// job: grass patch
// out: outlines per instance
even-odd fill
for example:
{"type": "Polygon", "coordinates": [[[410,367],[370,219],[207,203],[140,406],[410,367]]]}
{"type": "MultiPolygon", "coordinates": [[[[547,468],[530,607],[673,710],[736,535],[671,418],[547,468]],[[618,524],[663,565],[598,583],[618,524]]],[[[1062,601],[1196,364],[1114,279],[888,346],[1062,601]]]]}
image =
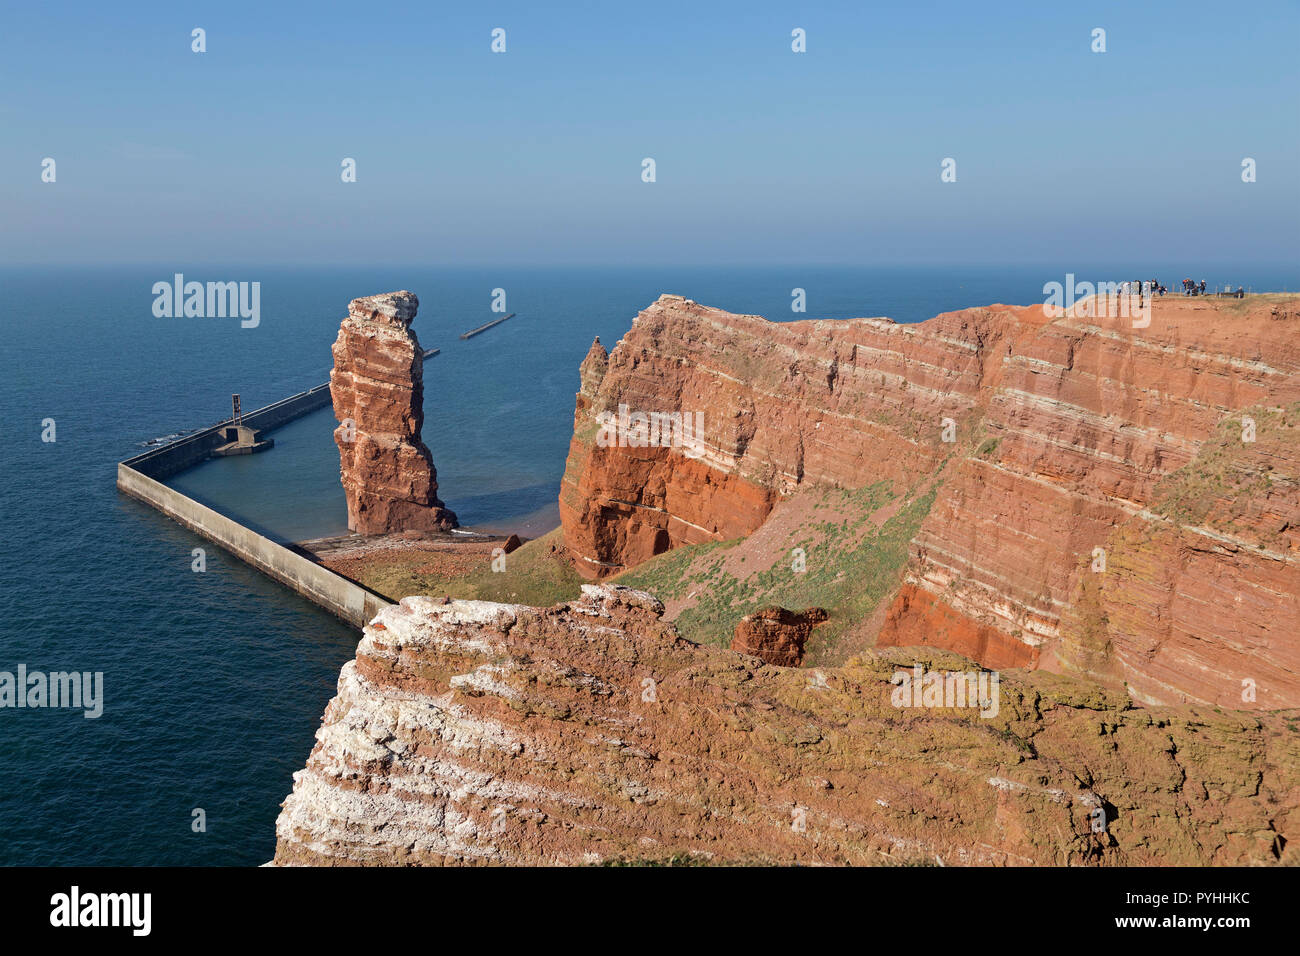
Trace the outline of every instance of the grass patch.
{"type": "Polygon", "coordinates": [[[1254,513],[1259,502],[1268,498],[1273,486],[1269,474],[1274,460],[1286,460],[1284,455],[1270,455],[1270,447],[1277,446],[1279,451],[1300,439],[1300,402],[1280,412],[1258,407],[1231,414],[1220,422],[1216,435],[1204,443],[1197,455],[1189,464],[1166,476],[1155,488],[1151,510],[1180,524],[1198,526],[1208,523],[1221,530],[1253,537],[1249,520],[1239,529],[1236,518],[1254,513]],[[1255,421],[1254,441],[1243,440],[1243,415],[1255,421]],[[1232,502],[1230,512],[1222,511],[1222,502],[1232,502]]]}
{"type": "Polygon", "coordinates": [[[732,551],[741,540],[676,549],[616,577],[618,583],[647,590],[666,601],[691,600],[674,621],[680,633],[694,642],[728,646],[739,618],[774,603],[797,610],[816,605],[829,611],[829,620],[817,628],[808,650],[810,664],[832,659],[838,642],[848,627],[869,618],[881,601],[893,593],[907,560],[909,544],[933,504],[937,483],[922,496],[906,502],[878,529],[872,521],[872,514],[895,501],[886,482],[857,490],[827,489],[824,500],[810,509],[815,515],[827,511],[828,517],[801,527],[777,554],[756,556],[755,571],[736,574],[727,568],[732,551]],[[792,549],[803,548],[807,570],[793,571],[792,549]]]}
{"type": "Polygon", "coordinates": [[[678,600],[687,595],[692,585],[699,579],[699,575],[688,576],[688,571],[697,558],[726,551],[740,543],[744,539],[735,539],[727,542],[713,542],[676,548],[617,575],[613,579],[617,583],[651,592],[665,602],[678,600]]]}
{"type": "Polygon", "coordinates": [[[458,599],[481,600],[546,607],[578,598],[583,580],[568,563],[551,552],[551,546],[560,544],[563,530],[557,529],[528,542],[505,557],[506,571],[492,572],[490,554],[473,555],[473,564],[466,571],[450,569],[444,573],[419,571],[415,565],[380,565],[368,571],[361,583],[394,601],[408,595],[447,596],[458,599]]]}

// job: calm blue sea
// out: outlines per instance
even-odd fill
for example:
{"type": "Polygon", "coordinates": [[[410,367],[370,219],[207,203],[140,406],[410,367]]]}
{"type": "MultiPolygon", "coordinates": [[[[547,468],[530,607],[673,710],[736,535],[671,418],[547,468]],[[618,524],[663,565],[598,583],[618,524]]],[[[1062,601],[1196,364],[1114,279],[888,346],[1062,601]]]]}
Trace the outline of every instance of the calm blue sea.
{"type": "MultiPolygon", "coordinates": [[[[907,322],[970,305],[1041,302],[1043,282],[1065,280],[1061,269],[673,268],[518,269],[186,267],[170,264],[156,268],[0,270],[0,333],[5,360],[0,380],[0,513],[5,520],[0,542],[0,669],[103,671],[105,711],[96,721],[69,710],[0,709],[0,864],[259,864],[274,853],[274,817],[306,757],[341,664],[352,656],[358,633],[114,488],[115,464],[152,440],[225,418],[234,391],[249,410],[327,380],[332,342],[350,298],[408,287],[422,300],[415,326],[423,345],[444,350],[425,364],[425,440],[434,454],[442,497],[466,525],[539,531],[555,524],[554,504],[570,436],[578,366],[596,334],[611,348],[639,310],[665,291],[774,319],[886,315],[907,322]],[[244,330],[236,319],[155,319],[151,286],[178,271],[197,281],[261,281],[261,324],[244,330]],[[491,291],[500,286],[517,318],[469,342],[457,334],[490,319],[491,291]],[[794,286],[807,290],[807,315],[789,310],[794,286]],[[207,572],[191,571],[191,548],[206,547],[207,572]],[[55,419],[56,442],[41,441],[42,421],[55,419]],[[206,811],[206,833],[190,827],[196,807],[206,811]]],[[[264,455],[208,463],[173,480],[175,486],[278,537],[297,540],[346,530],[331,411],[323,410],[274,433],[275,448],[264,455]]],[[[1298,288],[1300,272],[1207,268],[1203,278],[1265,289],[1298,288]]],[[[1074,267],[1069,270],[1088,280],[1158,276],[1172,287],[1189,269],[1147,265],[1137,270],[1074,267]]]]}

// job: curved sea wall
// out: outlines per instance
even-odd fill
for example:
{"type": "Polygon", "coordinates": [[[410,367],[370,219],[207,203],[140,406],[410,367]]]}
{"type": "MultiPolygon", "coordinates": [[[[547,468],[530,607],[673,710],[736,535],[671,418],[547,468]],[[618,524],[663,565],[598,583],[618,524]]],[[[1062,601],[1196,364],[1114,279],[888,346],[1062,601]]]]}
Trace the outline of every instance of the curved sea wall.
{"type": "Polygon", "coordinates": [[[389,604],[387,600],[286,547],[199,503],[124,463],[118,465],[117,486],[119,490],[153,507],[181,525],[217,544],[253,567],[341,618],[358,626],[372,619],[379,610],[389,604]]]}

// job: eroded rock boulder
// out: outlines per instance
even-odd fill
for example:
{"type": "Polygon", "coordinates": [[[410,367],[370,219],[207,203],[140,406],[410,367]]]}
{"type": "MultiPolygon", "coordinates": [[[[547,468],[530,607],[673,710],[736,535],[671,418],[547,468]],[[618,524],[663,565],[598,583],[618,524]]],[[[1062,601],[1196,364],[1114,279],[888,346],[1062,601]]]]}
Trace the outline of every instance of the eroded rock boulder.
{"type": "Polygon", "coordinates": [[[827,619],[827,611],[816,607],[797,612],[777,606],[771,606],[742,618],[738,623],[730,646],[731,650],[759,657],[767,663],[789,667],[798,667],[803,660],[805,644],[815,626],[827,619]]]}

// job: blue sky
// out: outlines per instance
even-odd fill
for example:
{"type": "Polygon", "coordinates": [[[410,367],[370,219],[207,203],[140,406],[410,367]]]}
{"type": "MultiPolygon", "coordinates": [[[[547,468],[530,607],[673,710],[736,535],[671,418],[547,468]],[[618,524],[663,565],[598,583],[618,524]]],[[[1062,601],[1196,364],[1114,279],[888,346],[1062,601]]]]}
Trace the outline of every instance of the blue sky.
{"type": "Polygon", "coordinates": [[[315,263],[743,263],[968,264],[1129,258],[1159,251],[1162,259],[1285,263],[1300,260],[1300,9],[1294,1],[1249,3],[701,3],[503,4],[28,3],[7,5],[0,37],[0,258],[9,263],[222,262],[315,263]],[[357,159],[357,183],[339,181],[343,157],[357,159]],[[190,52],[193,27],[207,30],[207,53],[190,52]],[[957,159],[957,182],[939,182],[944,157],[957,159]],[[489,51],[494,27],[506,29],[507,53],[489,51]],[[807,53],[790,51],[794,27],[807,30],[807,53]],[[1257,182],[1241,182],[1242,158],[1257,160],[1257,182]],[[1106,29],[1107,53],[1090,51],[1094,27],[1106,29]],[[57,182],[39,180],[44,156],[57,162],[57,182]],[[642,158],[656,160],[657,182],[641,182],[642,158]]]}

